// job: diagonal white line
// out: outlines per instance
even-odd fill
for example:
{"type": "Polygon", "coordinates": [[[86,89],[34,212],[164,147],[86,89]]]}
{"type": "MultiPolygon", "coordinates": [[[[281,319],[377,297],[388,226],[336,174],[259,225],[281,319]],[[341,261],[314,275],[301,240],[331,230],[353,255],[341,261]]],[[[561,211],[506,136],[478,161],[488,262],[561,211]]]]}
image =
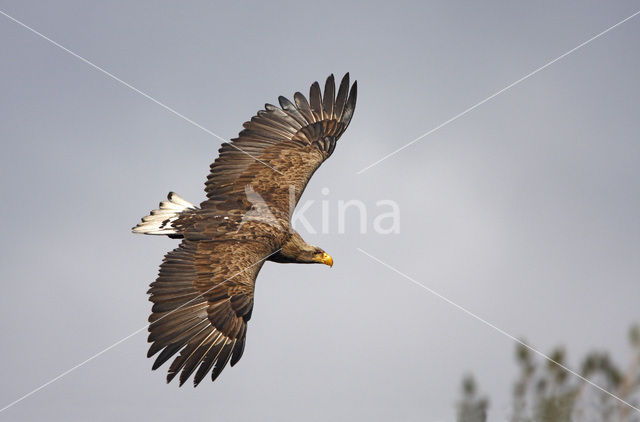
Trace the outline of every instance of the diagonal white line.
{"type": "Polygon", "coordinates": [[[77,369],[105,353],[115,347],[132,337],[144,330],[149,326],[147,325],[137,330],[108,347],[97,353],[80,363],[65,371],[59,375],[26,394],[10,403],[1,409],[0,410],[1,413],[34,394],[67,375],[77,369]]]}
{"type": "Polygon", "coordinates": [[[434,290],[419,282],[395,268],[360,248],[357,248],[357,250],[382,265],[422,288],[458,309],[512,340],[523,346],[578,378],[633,409],[640,412],[640,408],[638,408],[621,398],[608,391],[569,368],[553,359],[519,339],[484,319],[467,309],[451,300],[434,290]]]}
{"type": "Polygon", "coordinates": [[[0,413],[8,409],[60,379],[110,350],[116,347],[130,338],[145,330],[152,325],[158,322],[209,292],[213,289],[225,283],[245,271],[264,261],[281,250],[281,248],[261,259],[218,284],[181,305],[165,315],[133,332],[104,349],[69,369],[47,382],[43,384],[0,409],[0,413]]]}
{"type": "Polygon", "coordinates": [[[631,19],[640,14],[640,11],[638,11],[587,40],[570,50],[554,59],[510,84],[481,101],[475,104],[425,133],[416,138],[403,146],[397,149],[358,171],[357,174],[361,174],[385,160],[393,156],[408,147],[468,113],[478,107],[520,83],[569,55],[631,19]]]}
{"type": "MultiPolygon", "coordinates": [[[[215,133],[182,114],[151,96],[140,90],[111,73],[53,40],[17,19],[0,10],[0,14],[42,38],[85,63],[104,74],[139,94],[189,123],[224,142],[228,142],[226,140],[215,133]]],[[[276,172],[282,175],[282,173],[263,161],[233,144],[229,142],[232,147],[243,153],[276,172]]]]}

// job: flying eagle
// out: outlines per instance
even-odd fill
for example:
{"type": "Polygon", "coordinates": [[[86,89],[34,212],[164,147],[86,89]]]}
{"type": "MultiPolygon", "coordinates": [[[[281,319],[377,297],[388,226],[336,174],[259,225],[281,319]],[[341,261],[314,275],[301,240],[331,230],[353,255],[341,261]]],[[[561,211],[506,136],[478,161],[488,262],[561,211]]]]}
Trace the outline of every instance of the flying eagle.
{"type": "Polygon", "coordinates": [[[149,321],[149,357],[158,354],[153,366],[154,370],[175,356],[167,374],[167,383],[179,374],[180,386],[195,372],[194,387],[210,372],[214,381],[230,360],[231,367],[241,359],[245,345],[247,326],[252,314],[255,280],[265,261],[284,263],[320,263],[333,266],[332,257],[318,247],[309,244],[291,227],[290,220],[294,209],[312,175],[333,152],[339,139],[350,123],[356,105],[357,81],[350,88],[348,72],[342,80],[336,95],[333,75],[328,76],[323,94],[317,81],[310,86],[309,100],[299,92],[294,93],[294,102],[279,96],[280,107],[268,104],[247,122],[238,137],[222,145],[205,184],[207,199],[197,207],[172,192],[160,206],[133,228],[133,232],[182,239],[180,246],[165,255],[157,278],[148,291],[153,306],[149,321]]]}

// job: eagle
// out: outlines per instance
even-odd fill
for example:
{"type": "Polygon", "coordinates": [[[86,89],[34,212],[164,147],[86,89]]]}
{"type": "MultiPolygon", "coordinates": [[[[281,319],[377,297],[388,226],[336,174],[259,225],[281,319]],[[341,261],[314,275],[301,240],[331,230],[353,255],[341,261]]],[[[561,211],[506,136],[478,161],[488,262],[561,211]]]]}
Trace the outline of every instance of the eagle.
{"type": "Polygon", "coordinates": [[[334,75],[327,77],[323,93],[317,81],[311,85],[308,98],[299,92],[294,93],[293,102],[282,96],[278,98],[280,107],[268,103],[247,122],[238,137],[222,144],[218,158],[211,164],[205,187],[207,199],[197,207],[173,192],[132,230],[136,234],[163,235],[182,240],[178,247],[165,255],[159,269],[159,274],[148,291],[153,310],[149,318],[148,357],[157,355],[152,367],[153,371],[173,358],[167,374],[167,382],[171,382],[178,374],[180,387],[195,373],[192,381],[196,387],[208,373],[214,382],[227,364],[234,366],[240,359],[245,349],[247,326],[252,314],[256,278],[264,262],[334,265],[332,257],[319,247],[307,243],[291,226],[292,213],[309,180],[322,163],[332,155],[339,139],[349,125],[355,109],[357,93],[357,81],[350,85],[348,72],[343,78],[336,93],[334,75]]]}

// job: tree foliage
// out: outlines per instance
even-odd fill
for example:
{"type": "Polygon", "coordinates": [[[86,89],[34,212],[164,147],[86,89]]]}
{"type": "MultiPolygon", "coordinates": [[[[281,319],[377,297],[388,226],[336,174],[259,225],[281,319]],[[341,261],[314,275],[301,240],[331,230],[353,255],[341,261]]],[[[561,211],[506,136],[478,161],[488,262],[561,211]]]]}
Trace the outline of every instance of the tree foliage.
{"type": "MultiPolygon", "coordinates": [[[[516,359],[519,369],[518,377],[514,383],[511,409],[505,420],[512,422],[640,422],[640,412],[630,406],[640,408],[640,326],[635,326],[630,329],[631,362],[623,369],[613,361],[606,352],[594,351],[588,354],[583,360],[579,372],[583,379],[567,371],[566,366],[566,351],[561,347],[557,347],[548,355],[549,359],[538,358],[527,346],[519,345],[516,349],[516,359]],[[611,394],[602,391],[589,383],[596,384],[611,394]]],[[[462,396],[457,405],[457,422],[486,422],[489,400],[478,395],[476,383],[472,376],[466,376],[462,383],[462,396]]]]}

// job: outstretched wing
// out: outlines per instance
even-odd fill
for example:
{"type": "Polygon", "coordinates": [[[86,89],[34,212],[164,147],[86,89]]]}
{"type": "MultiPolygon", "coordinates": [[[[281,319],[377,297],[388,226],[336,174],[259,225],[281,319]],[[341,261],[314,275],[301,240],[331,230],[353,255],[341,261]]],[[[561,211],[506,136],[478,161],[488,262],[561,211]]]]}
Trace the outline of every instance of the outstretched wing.
{"type": "Polygon", "coordinates": [[[180,372],[179,382],[181,386],[197,368],[194,380],[195,387],[213,369],[211,380],[215,380],[231,359],[231,367],[241,358],[245,344],[247,323],[252,315],[255,279],[262,265],[271,252],[268,246],[254,241],[195,241],[184,240],[179,247],[168,253],[161,264],[158,279],[151,284],[149,292],[153,305],[149,328],[149,340],[152,344],[148,353],[148,358],[160,352],[153,365],[154,370],[180,352],[171,364],[167,377],[168,383],[180,372]]]}
{"type": "Polygon", "coordinates": [[[247,203],[244,198],[247,185],[261,195],[269,206],[290,214],[314,172],[333,152],[337,141],[349,125],[355,109],[357,93],[357,81],[349,88],[349,73],[342,80],[336,96],[333,75],[329,76],[322,95],[318,81],[311,85],[308,101],[299,91],[295,93],[293,103],[284,97],[278,97],[281,108],[268,104],[249,121],[244,123],[245,129],[230,143],[224,143],[219,151],[219,156],[212,165],[206,184],[207,200],[201,204],[203,209],[212,208],[224,209],[247,203]]]}

